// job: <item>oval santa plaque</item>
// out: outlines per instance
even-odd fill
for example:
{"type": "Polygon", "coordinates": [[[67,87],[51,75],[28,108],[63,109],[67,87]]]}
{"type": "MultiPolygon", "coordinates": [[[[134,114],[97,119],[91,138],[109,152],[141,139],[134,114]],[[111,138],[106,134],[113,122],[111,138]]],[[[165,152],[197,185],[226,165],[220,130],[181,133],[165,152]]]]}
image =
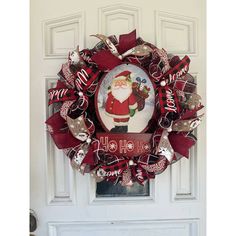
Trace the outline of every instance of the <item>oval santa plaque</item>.
{"type": "Polygon", "coordinates": [[[96,113],[105,131],[115,133],[139,133],[144,132],[147,128],[149,120],[152,118],[155,106],[155,98],[154,87],[146,72],[138,66],[131,64],[122,64],[109,71],[102,79],[98,87],[95,98],[96,113]]]}

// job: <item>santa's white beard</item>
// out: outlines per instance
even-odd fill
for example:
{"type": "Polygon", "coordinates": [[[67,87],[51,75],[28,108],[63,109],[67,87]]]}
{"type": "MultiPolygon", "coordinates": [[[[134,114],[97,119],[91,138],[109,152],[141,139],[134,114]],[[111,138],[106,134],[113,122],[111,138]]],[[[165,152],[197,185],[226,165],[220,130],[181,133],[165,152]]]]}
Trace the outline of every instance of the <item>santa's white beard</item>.
{"type": "Polygon", "coordinates": [[[121,103],[125,101],[127,99],[128,99],[132,92],[132,90],[131,86],[129,86],[125,88],[124,87],[120,87],[118,88],[112,87],[112,94],[114,97],[116,99],[121,103]]]}

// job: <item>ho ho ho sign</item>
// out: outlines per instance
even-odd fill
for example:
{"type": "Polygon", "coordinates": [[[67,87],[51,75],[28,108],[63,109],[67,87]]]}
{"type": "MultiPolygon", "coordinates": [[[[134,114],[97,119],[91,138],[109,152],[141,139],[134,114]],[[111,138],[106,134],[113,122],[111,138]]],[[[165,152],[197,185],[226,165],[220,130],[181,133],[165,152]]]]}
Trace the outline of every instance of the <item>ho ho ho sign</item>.
{"type": "Polygon", "coordinates": [[[130,157],[141,155],[149,152],[151,148],[150,143],[151,138],[152,134],[146,133],[119,133],[121,134],[115,133],[97,133],[96,135],[98,139],[100,142],[101,148],[105,150],[105,151],[114,154],[119,155],[121,154],[125,156],[130,157]]]}

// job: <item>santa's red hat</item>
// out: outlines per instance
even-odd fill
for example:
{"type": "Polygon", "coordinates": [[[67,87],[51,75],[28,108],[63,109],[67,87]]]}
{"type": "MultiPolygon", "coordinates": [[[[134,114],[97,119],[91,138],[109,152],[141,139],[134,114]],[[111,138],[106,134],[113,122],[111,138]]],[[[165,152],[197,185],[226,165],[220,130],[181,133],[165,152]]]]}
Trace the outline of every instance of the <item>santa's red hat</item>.
{"type": "Polygon", "coordinates": [[[115,76],[115,78],[121,77],[122,76],[126,77],[130,76],[131,72],[129,71],[122,71],[122,72],[115,76]]]}

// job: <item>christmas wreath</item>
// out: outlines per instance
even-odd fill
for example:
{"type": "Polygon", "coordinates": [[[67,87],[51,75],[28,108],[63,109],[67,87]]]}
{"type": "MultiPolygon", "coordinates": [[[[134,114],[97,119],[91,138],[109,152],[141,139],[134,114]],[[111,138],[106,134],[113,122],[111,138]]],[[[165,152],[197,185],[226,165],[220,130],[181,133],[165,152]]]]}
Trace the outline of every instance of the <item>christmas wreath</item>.
{"type": "Polygon", "coordinates": [[[48,105],[53,106],[54,113],[46,120],[47,129],[58,148],[63,150],[70,159],[72,167],[84,174],[89,173],[95,178],[97,182],[106,180],[126,186],[132,186],[135,181],[143,185],[148,180],[163,172],[169,165],[177,161],[182,157],[188,158],[190,149],[197,141],[192,131],[200,124],[202,115],[197,115],[198,111],[203,108],[200,96],[195,92],[196,86],[193,76],[188,73],[190,61],[189,57],[185,56],[181,59],[177,55],[168,54],[164,49],[160,49],[141,38],[137,38],[135,29],[133,32],[119,36],[119,42],[115,36],[93,35],[101,41],[94,48],[81,50],[77,49],[69,53],[67,62],[62,65],[56,87],[48,90],[49,100],[48,105]]]}

